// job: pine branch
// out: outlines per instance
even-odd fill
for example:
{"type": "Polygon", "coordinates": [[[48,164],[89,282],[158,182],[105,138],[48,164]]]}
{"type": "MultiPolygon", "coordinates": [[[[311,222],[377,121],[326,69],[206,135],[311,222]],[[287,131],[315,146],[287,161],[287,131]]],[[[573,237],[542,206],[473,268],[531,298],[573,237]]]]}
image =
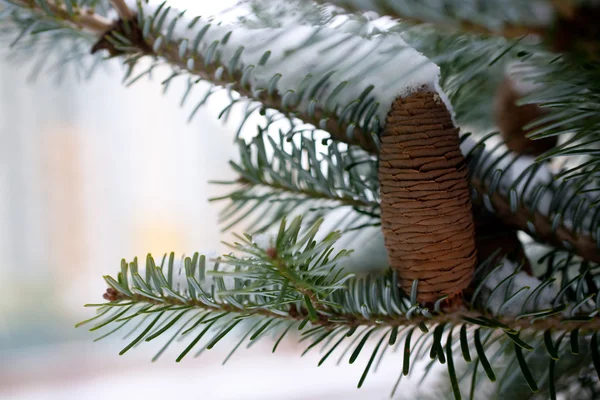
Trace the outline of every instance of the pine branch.
{"type": "MultiPolygon", "coordinates": [[[[555,332],[570,332],[576,329],[584,333],[591,333],[600,331],[600,319],[594,317],[568,318],[560,316],[552,316],[542,319],[538,319],[534,316],[528,318],[492,317],[476,311],[462,310],[450,313],[425,315],[419,314],[413,306],[411,311],[415,313],[406,315],[398,314],[376,314],[365,316],[358,313],[337,312],[331,305],[341,306],[320,300],[308,289],[297,284],[296,289],[300,295],[310,298],[312,306],[319,312],[314,319],[309,319],[312,325],[322,326],[328,329],[338,328],[342,326],[353,328],[364,326],[377,326],[383,328],[428,326],[434,326],[446,324],[457,325],[464,324],[491,329],[507,330],[511,332],[531,329],[536,332],[542,332],[548,330],[555,332]]],[[[206,304],[206,301],[167,296],[150,296],[142,294],[123,294],[119,292],[112,302],[101,304],[92,304],[87,306],[99,307],[97,306],[120,307],[124,304],[137,303],[165,307],[186,307],[209,311],[236,313],[243,317],[260,316],[301,322],[310,317],[310,312],[307,307],[297,308],[292,307],[286,314],[266,308],[241,307],[225,303],[206,304]]],[[[284,267],[278,266],[282,277],[289,279],[284,267]]],[[[273,265],[279,265],[278,259],[274,258],[273,265]]],[[[378,285],[375,281],[370,285],[378,285]]],[[[426,313],[431,310],[423,309],[426,313]]],[[[403,298],[408,301],[407,297],[403,298]]]]}
{"type": "MultiPolygon", "coordinates": [[[[186,72],[216,86],[221,86],[236,92],[241,96],[261,103],[263,107],[278,110],[287,115],[296,115],[303,95],[310,89],[313,94],[322,93],[330,83],[327,79],[317,82],[308,75],[305,86],[289,90],[283,94],[277,87],[278,75],[274,75],[269,81],[269,87],[254,87],[250,84],[253,71],[266,63],[271,51],[265,50],[259,59],[255,59],[257,65],[243,65],[240,58],[245,46],[239,47],[228,64],[220,58],[219,46],[226,46],[232,31],[198,19],[193,19],[189,26],[200,24],[203,28],[194,27],[198,33],[193,37],[181,38],[174,35],[174,28],[177,23],[184,24],[189,21],[179,20],[181,14],[171,18],[170,27],[166,32],[160,26],[169,12],[169,7],[161,14],[162,7],[156,10],[148,8],[147,12],[155,11],[154,15],[144,16],[143,8],[139,7],[137,11],[139,27],[127,34],[124,27],[118,26],[99,42],[103,44],[94,48],[108,48],[112,55],[125,54],[133,56],[133,65],[143,55],[150,56],[161,59],[176,69],[177,73],[186,72]],[[209,35],[217,39],[203,50],[189,45],[193,41],[196,46],[209,35]],[[150,28],[142,31],[144,25],[150,28]]],[[[348,119],[348,114],[340,116],[338,106],[328,110],[325,105],[336,99],[330,96],[324,101],[319,98],[307,99],[314,103],[300,116],[304,122],[318,127],[330,133],[333,139],[350,143],[372,150],[376,150],[375,134],[370,131],[379,129],[369,119],[359,124],[360,113],[353,121],[348,119]]],[[[367,99],[362,99],[351,110],[356,110],[367,99]]],[[[322,32],[323,38],[328,37],[322,32]]]]}
{"type": "Polygon", "coordinates": [[[463,151],[468,152],[467,159],[471,175],[470,184],[473,191],[473,202],[501,217],[504,223],[528,233],[541,243],[547,243],[574,253],[590,261],[598,261],[598,249],[600,206],[594,191],[588,192],[590,184],[585,176],[581,181],[553,175],[545,163],[536,163],[532,157],[517,155],[499,145],[495,145],[488,149],[485,143],[495,135],[491,134],[476,143],[470,143],[470,137],[465,138],[463,151]]]}
{"type": "Polygon", "coordinates": [[[102,16],[86,9],[76,9],[70,10],[63,4],[58,3],[54,0],[43,0],[39,1],[31,0],[11,0],[11,4],[27,9],[41,18],[50,20],[63,22],[66,26],[87,31],[94,34],[100,35],[110,30],[112,26],[111,22],[102,16]]]}
{"type": "MultiPolygon", "coordinates": [[[[368,220],[379,219],[379,208],[378,185],[376,174],[375,159],[365,154],[354,155],[356,149],[349,150],[343,149],[344,145],[332,142],[327,148],[327,153],[319,154],[316,140],[309,137],[315,131],[305,134],[292,129],[288,133],[280,132],[276,140],[265,131],[259,127],[258,135],[247,144],[238,138],[239,156],[240,162],[230,162],[231,167],[241,176],[234,182],[215,182],[226,185],[235,185],[236,189],[228,194],[211,199],[211,201],[226,200],[231,202],[221,215],[223,221],[233,220],[225,229],[229,228],[254,214],[261,215],[259,228],[254,223],[250,228],[254,233],[262,232],[279,221],[281,217],[289,213],[298,213],[297,207],[305,208],[310,207],[305,213],[318,213],[328,208],[349,207],[364,215],[368,220]],[[273,213],[273,204],[277,204],[277,212],[273,213]],[[250,212],[241,207],[246,205],[250,208],[250,212]]],[[[363,217],[349,225],[346,229],[353,229],[357,223],[365,223],[363,217]]]]}
{"type": "MultiPolygon", "coordinates": [[[[98,35],[99,42],[93,47],[93,52],[106,47],[112,55],[127,54],[134,56],[131,70],[141,54],[162,59],[175,68],[189,73],[215,85],[225,86],[245,97],[261,103],[264,107],[288,112],[285,100],[277,90],[256,90],[247,83],[247,71],[236,69],[223,73],[223,69],[229,69],[233,65],[224,65],[212,55],[207,59],[195,49],[181,52],[183,42],[187,47],[188,39],[182,41],[178,38],[171,38],[173,28],[165,37],[160,32],[144,33],[142,41],[140,27],[153,25],[163,7],[160,7],[154,18],[144,20],[142,8],[138,8],[138,26],[128,31],[124,25],[118,24],[114,25],[98,14],[84,10],[69,13],[63,6],[59,6],[50,0],[43,0],[42,5],[32,0],[15,0],[17,5],[34,13],[39,17],[51,20],[59,20],[69,26],[88,30],[98,35]]],[[[373,150],[377,149],[372,136],[363,132],[361,127],[349,122],[338,120],[336,116],[319,107],[315,107],[312,111],[302,117],[303,121],[318,126],[331,134],[332,138],[358,145],[373,150]],[[351,131],[351,138],[345,135],[351,131]]],[[[127,6],[121,1],[113,3],[121,15],[129,14],[127,6]]],[[[162,21],[171,8],[169,6],[164,12],[162,21]]],[[[210,27],[210,23],[205,23],[206,31],[210,27]]],[[[231,31],[225,33],[224,38],[231,34],[231,31]]],[[[171,22],[177,22],[177,17],[171,22]]],[[[218,40],[212,44],[218,45],[218,40]]],[[[321,86],[327,82],[320,82],[321,86]]]]}
{"type": "MultiPolygon", "coordinates": [[[[354,328],[365,326],[385,328],[404,327],[435,326],[449,324],[456,326],[463,324],[470,326],[512,331],[531,330],[537,332],[542,332],[548,330],[555,332],[570,332],[576,329],[584,333],[588,333],[600,331],[600,319],[591,317],[569,319],[559,316],[553,316],[539,320],[535,318],[501,318],[486,316],[480,312],[463,310],[451,313],[428,315],[417,314],[409,316],[399,314],[391,315],[380,314],[365,316],[355,313],[341,313],[331,309],[331,305],[318,300],[316,296],[307,289],[299,287],[297,293],[310,298],[313,306],[318,313],[314,319],[310,319],[310,324],[332,329],[341,327],[354,328]]],[[[242,317],[261,316],[300,322],[309,318],[310,313],[306,307],[300,308],[291,308],[286,314],[266,308],[245,308],[226,303],[210,304],[200,300],[188,299],[166,296],[147,296],[143,294],[134,294],[130,295],[118,294],[111,303],[85,305],[89,307],[121,307],[134,303],[165,307],[184,307],[208,311],[236,313],[242,317]]],[[[287,275],[282,271],[282,276],[287,275]]]]}
{"type": "MultiPolygon", "coordinates": [[[[518,286],[519,272],[513,272],[498,285],[486,280],[503,278],[496,273],[501,264],[481,279],[469,299],[472,308],[445,313],[440,309],[441,297],[430,310],[417,304],[418,281],[414,281],[410,295],[400,292],[396,274],[355,278],[341,274],[346,250],[332,256],[333,247],[340,234],[335,232],[317,240],[319,222],[302,230],[302,219],[297,218],[291,223],[282,222],[278,234],[267,248],[259,247],[249,235],[233,246],[240,256],[227,255],[217,260],[213,269],[207,269],[205,257],[197,255],[185,259],[181,267],[176,267],[173,254],[158,267],[151,256],[147,257],[145,273],[139,269],[137,260],[129,264],[123,261],[117,279],[104,277],[109,286],[104,296],[108,303],[91,305],[98,308],[98,314],[81,324],[96,322],[90,330],[110,329],[99,338],[116,333],[131,320],[141,320],[140,334],[122,350],[121,355],[140,342],[153,340],[167,333],[174,333],[155,358],[159,356],[178,338],[195,337],[178,356],[178,362],[195,347],[201,352],[214,346],[244,320],[251,321],[243,338],[251,342],[282,326],[287,326],[275,344],[274,350],[293,325],[302,332],[302,341],[308,340],[307,351],[323,343],[326,351],[320,363],[324,362],[343,342],[349,343],[350,363],[355,361],[370,337],[381,332],[380,342],[370,358],[383,357],[385,346],[405,345],[403,374],[408,374],[410,361],[427,353],[441,362],[455,365],[454,354],[461,354],[466,361],[481,360],[490,379],[495,379],[487,354],[497,341],[502,344],[502,353],[519,357],[520,369],[525,376],[532,375],[522,351],[545,351],[554,359],[569,350],[559,342],[564,335],[570,335],[571,350],[578,353],[580,339],[585,339],[594,357],[600,357],[597,343],[589,340],[600,328],[597,304],[589,296],[585,302],[578,300],[589,270],[566,283],[558,294],[552,295],[550,309],[546,303],[548,294],[544,292],[553,274],[563,274],[567,279],[572,263],[554,263],[552,273],[535,288],[518,286]],[[503,295],[497,312],[481,311],[495,294],[486,294],[487,285],[495,292],[505,284],[518,289],[513,295],[503,295]],[[530,294],[516,303],[518,311],[514,316],[501,316],[502,312],[515,305],[515,297],[524,292],[530,294]],[[421,348],[411,343],[411,332],[418,327],[421,332],[421,348]],[[473,358],[468,353],[474,341],[476,350],[473,358]],[[207,341],[199,342],[205,335],[213,335],[207,341]],[[383,338],[389,338],[382,349],[383,338]],[[459,345],[460,351],[451,351],[459,345]],[[577,288],[572,294],[569,287],[577,288]]],[[[478,267],[477,275],[490,269],[487,260],[478,267]]],[[[370,370],[369,362],[358,385],[361,386],[370,370]]],[[[457,382],[456,371],[450,368],[451,381],[457,382]]],[[[460,396],[456,387],[455,396],[460,396]]]]}
{"type": "MultiPolygon", "coordinates": [[[[163,26],[171,9],[155,9],[139,6],[137,12],[138,27],[130,30],[128,35],[126,25],[116,25],[100,42],[114,54],[129,54],[128,62],[132,71],[136,61],[143,55],[150,55],[162,59],[181,71],[186,71],[216,85],[224,85],[242,95],[261,102],[264,106],[299,116],[304,121],[323,128],[329,132],[335,140],[358,145],[372,153],[376,153],[378,149],[377,134],[381,127],[378,120],[374,118],[378,105],[369,93],[373,88],[368,86],[361,96],[340,111],[339,106],[333,107],[340,92],[345,90],[343,81],[333,89],[327,79],[319,81],[311,89],[316,97],[305,110],[299,105],[301,94],[305,93],[308,87],[297,88],[297,94],[292,90],[282,95],[277,83],[280,76],[274,75],[269,81],[268,87],[261,89],[251,86],[249,82],[255,67],[239,64],[243,48],[239,47],[226,64],[220,53],[226,50],[232,32],[225,28],[212,27],[206,22],[193,38],[179,37],[174,33],[176,24],[184,24],[179,15],[170,20],[168,29],[163,26]],[[190,46],[190,42],[201,43],[211,29],[215,30],[210,38],[215,38],[210,45],[206,44],[202,50],[197,47],[190,46]],[[319,91],[326,90],[329,85],[329,94],[323,98],[318,96],[319,91]],[[154,12],[146,16],[144,12],[154,12]],[[219,46],[225,46],[221,51],[219,46]]],[[[74,26],[78,26],[80,14],[60,12],[61,19],[74,26]]],[[[517,228],[525,231],[529,228],[521,217],[515,217],[512,212],[508,222],[517,228]]],[[[592,243],[592,238],[572,243],[577,254],[589,254],[589,249],[580,248],[583,243],[592,243]]],[[[23,4],[40,15],[47,13],[37,2],[23,4]]],[[[540,215],[540,226],[553,226],[548,216],[540,215]]],[[[267,62],[270,52],[266,51],[259,57],[258,66],[267,62]]],[[[331,35],[333,31],[323,34],[327,28],[319,28],[315,32],[322,33],[324,38],[331,35]]],[[[503,196],[503,204],[510,203],[506,195],[501,192],[495,196],[503,196]]],[[[543,236],[537,236],[542,240],[556,243],[555,239],[543,236]]],[[[188,25],[188,29],[198,23],[199,19],[194,19],[188,25]]],[[[101,19],[92,14],[85,14],[94,21],[101,19]]],[[[345,40],[354,40],[351,36],[344,36],[345,40]]],[[[517,211],[523,206],[517,203],[517,211]]]]}
{"type": "Polygon", "coordinates": [[[319,3],[325,4],[330,3],[343,8],[351,13],[358,13],[368,11],[374,11],[380,14],[395,18],[412,25],[433,24],[438,29],[454,32],[458,30],[462,33],[477,35],[498,36],[514,39],[530,34],[541,35],[545,33],[545,27],[542,21],[534,19],[535,14],[528,5],[521,2],[508,3],[504,1],[489,1],[478,6],[484,9],[468,10],[463,1],[449,0],[434,3],[427,1],[393,0],[315,0],[319,3]],[[520,16],[530,19],[527,24],[515,21],[515,16],[508,13],[506,9],[516,12],[520,12],[520,16]],[[481,18],[482,15],[488,19],[481,18]]]}
{"type": "MultiPolygon", "coordinates": [[[[555,247],[573,251],[586,260],[600,263],[600,254],[599,247],[596,241],[592,238],[591,234],[578,234],[564,226],[553,227],[553,221],[545,215],[538,211],[531,211],[526,208],[522,207],[518,209],[514,212],[509,200],[497,192],[487,195],[493,207],[496,214],[511,225],[532,233],[541,241],[549,244],[555,247]]],[[[478,179],[471,179],[470,183],[473,189],[480,193],[488,193],[489,189],[478,179]]]]}
{"type": "MultiPolygon", "coordinates": [[[[569,303],[563,303],[564,288],[555,300],[554,309],[526,309],[528,301],[523,302],[521,313],[513,317],[503,317],[471,309],[461,309],[448,313],[441,312],[439,306],[442,300],[436,302],[434,309],[421,308],[416,301],[418,282],[414,282],[411,294],[402,294],[394,273],[365,279],[342,275],[339,268],[348,252],[343,250],[330,259],[334,244],[341,235],[335,231],[319,241],[315,241],[321,221],[310,226],[301,234],[302,219],[298,216],[289,226],[284,218],[272,246],[264,249],[253,242],[250,235],[232,247],[250,257],[225,256],[218,260],[214,270],[207,270],[204,257],[197,254],[184,260],[185,278],[179,282],[174,278],[181,275],[174,263],[172,254],[167,266],[157,266],[151,256],[147,258],[145,276],[143,280],[136,260],[128,265],[124,260],[118,279],[104,277],[111,288],[104,297],[110,302],[100,306],[119,307],[139,302],[166,307],[188,307],[216,311],[239,313],[244,316],[257,315],[303,321],[309,316],[312,324],[332,328],[343,326],[351,327],[368,326],[390,327],[451,324],[456,325],[464,323],[492,329],[502,329],[512,334],[519,330],[532,329],[537,332],[551,329],[556,332],[567,331],[594,332],[600,329],[600,319],[596,318],[597,308],[589,312],[579,307],[579,315],[574,308],[569,315],[563,315],[562,311],[569,308],[569,303]],[[207,276],[214,276],[211,290],[204,289],[207,276]],[[233,287],[228,288],[224,279],[233,280],[233,287]],[[219,270],[222,264],[232,266],[230,270],[219,270]],[[305,295],[311,300],[310,306],[304,302],[305,295]],[[311,305],[317,312],[311,316],[311,305]]],[[[478,285],[470,300],[474,301],[483,290],[484,282],[495,274],[492,270],[478,285]]],[[[570,264],[555,263],[556,272],[570,268],[570,264]]],[[[486,271],[489,260],[478,266],[478,271],[486,271]]],[[[535,295],[546,282],[540,282],[540,286],[532,291],[530,297],[535,295]]],[[[509,281],[517,279],[517,272],[509,276],[509,281]]],[[[575,280],[566,285],[578,286],[575,280]]],[[[584,273],[576,279],[586,279],[584,273]]]]}
{"type": "Polygon", "coordinates": [[[509,39],[521,39],[526,36],[541,37],[548,48],[554,51],[566,52],[577,55],[583,55],[588,58],[598,61],[597,52],[599,47],[595,21],[599,12],[598,4],[576,0],[550,0],[525,2],[500,0],[474,4],[469,4],[463,0],[446,0],[442,1],[412,0],[315,0],[319,3],[332,3],[354,13],[370,11],[398,19],[404,23],[415,25],[433,24],[436,29],[452,33],[489,37],[499,36],[509,39]]]}

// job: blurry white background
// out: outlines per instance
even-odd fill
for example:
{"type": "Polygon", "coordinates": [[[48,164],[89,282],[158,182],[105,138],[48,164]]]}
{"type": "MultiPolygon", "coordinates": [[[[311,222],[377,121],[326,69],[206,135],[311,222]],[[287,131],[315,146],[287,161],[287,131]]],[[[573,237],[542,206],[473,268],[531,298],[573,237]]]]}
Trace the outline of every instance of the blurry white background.
{"type": "MultiPolygon", "coordinates": [[[[196,359],[190,358],[177,365],[172,351],[153,365],[150,361],[157,347],[144,344],[121,358],[117,353],[126,343],[113,339],[92,343],[94,336],[84,328],[74,329],[74,324],[91,316],[94,310],[82,308],[83,303],[99,302],[105,289],[102,275],[116,273],[121,259],[168,252],[221,251],[223,236],[217,223],[217,206],[206,201],[221,190],[207,183],[211,179],[225,180],[234,177],[226,162],[235,156],[232,125],[225,126],[215,118],[224,102],[216,98],[199,111],[191,124],[186,123],[194,102],[182,109],[179,105],[185,81],[174,82],[164,97],[159,78],[143,79],[127,89],[120,84],[122,73],[117,63],[109,63],[109,71],[98,70],[89,81],[66,80],[57,86],[50,74],[28,83],[26,66],[3,62],[0,66],[0,284],[0,399],[79,399],[134,398],[157,399],[173,394],[201,399],[295,399],[388,398],[401,367],[400,354],[389,357],[359,392],[355,388],[367,359],[359,360],[355,366],[335,366],[335,361],[317,369],[318,353],[299,358],[302,347],[289,341],[273,356],[268,342],[237,353],[225,368],[220,364],[233,345],[225,342],[196,359]]],[[[206,16],[232,5],[234,1],[170,1],[170,5],[193,6],[193,11],[206,16]]],[[[415,385],[407,380],[400,388],[399,398],[415,385]]],[[[361,359],[371,355],[364,350],[361,359]]]]}

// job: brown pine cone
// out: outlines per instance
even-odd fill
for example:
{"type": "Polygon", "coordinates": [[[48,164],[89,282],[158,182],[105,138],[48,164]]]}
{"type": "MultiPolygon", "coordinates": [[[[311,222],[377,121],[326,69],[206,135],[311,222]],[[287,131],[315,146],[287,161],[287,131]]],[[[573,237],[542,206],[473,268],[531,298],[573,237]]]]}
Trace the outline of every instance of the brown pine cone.
{"type": "Polygon", "coordinates": [[[529,104],[518,107],[516,103],[524,94],[519,91],[517,86],[518,84],[514,79],[507,76],[497,90],[494,108],[494,118],[507,147],[516,153],[537,156],[555,147],[557,143],[557,136],[534,140],[527,138],[526,135],[530,132],[523,129],[524,126],[547,114],[547,111],[534,104],[529,104]]]}
{"type": "Polygon", "coordinates": [[[382,228],[391,268],[397,271],[401,287],[406,293],[410,292],[413,280],[418,279],[417,301],[428,306],[444,295],[448,296],[446,307],[454,307],[460,304],[463,290],[470,284],[477,261],[474,236],[474,227],[465,161],[459,147],[458,128],[455,128],[448,111],[435,92],[419,92],[409,96],[395,100],[389,113],[382,137],[379,170],[381,196],[382,228]]]}

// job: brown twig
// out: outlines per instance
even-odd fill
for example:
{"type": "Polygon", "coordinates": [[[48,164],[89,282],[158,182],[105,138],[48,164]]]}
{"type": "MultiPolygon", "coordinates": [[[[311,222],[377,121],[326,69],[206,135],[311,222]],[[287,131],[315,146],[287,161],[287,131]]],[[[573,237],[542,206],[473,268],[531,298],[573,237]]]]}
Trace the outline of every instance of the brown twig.
{"type": "MultiPolygon", "coordinates": [[[[519,207],[515,213],[512,212],[510,204],[508,200],[497,192],[490,196],[491,203],[494,207],[496,214],[512,225],[520,228],[525,231],[529,231],[529,223],[531,223],[535,229],[534,235],[542,239],[547,243],[559,248],[568,249],[572,247],[576,253],[585,259],[593,262],[600,263],[600,252],[595,241],[589,235],[576,235],[570,230],[563,226],[559,226],[554,234],[552,224],[549,218],[538,211],[531,211],[523,206],[519,207]]],[[[486,187],[477,179],[471,179],[471,186],[481,193],[487,193],[486,187]]]]}
{"type": "Polygon", "coordinates": [[[128,6],[123,0],[110,0],[110,2],[113,7],[117,12],[119,16],[122,20],[128,20],[132,19],[135,15],[135,14],[128,6]]]}

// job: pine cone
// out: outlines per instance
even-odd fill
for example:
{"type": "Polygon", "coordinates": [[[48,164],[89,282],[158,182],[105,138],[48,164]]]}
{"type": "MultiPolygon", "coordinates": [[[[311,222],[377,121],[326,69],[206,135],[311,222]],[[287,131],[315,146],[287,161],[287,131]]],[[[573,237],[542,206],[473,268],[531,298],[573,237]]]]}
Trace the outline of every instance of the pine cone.
{"type": "Polygon", "coordinates": [[[524,126],[532,122],[542,116],[548,113],[533,103],[521,106],[517,106],[516,102],[524,95],[516,89],[517,81],[507,76],[497,90],[494,111],[494,116],[498,127],[507,147],[517,153],[538,156],[556,146],[557,140],[557,136],[534,140],[527,138],[526,135],[530,132],[523,129],[524,126]]]}
{"type": "Polygon", "coordinates": [[[431,92],[419,92],[404,98],[396,99],[389,114],[381,140],[379,175],[381,195],[382,227],[391,268],[397,270],[401,286],[405,292],[410,292],[413,280],[419,279],[417,300],[423,304],[431,304],[444,295],[448,295],[448,305],[453,306],[460,302],[462,292],[471,282],[476,262],[474,227],[465,160],[459,148],[458,128],[455,128],[448,111],[437,95],[431,92]]]}

